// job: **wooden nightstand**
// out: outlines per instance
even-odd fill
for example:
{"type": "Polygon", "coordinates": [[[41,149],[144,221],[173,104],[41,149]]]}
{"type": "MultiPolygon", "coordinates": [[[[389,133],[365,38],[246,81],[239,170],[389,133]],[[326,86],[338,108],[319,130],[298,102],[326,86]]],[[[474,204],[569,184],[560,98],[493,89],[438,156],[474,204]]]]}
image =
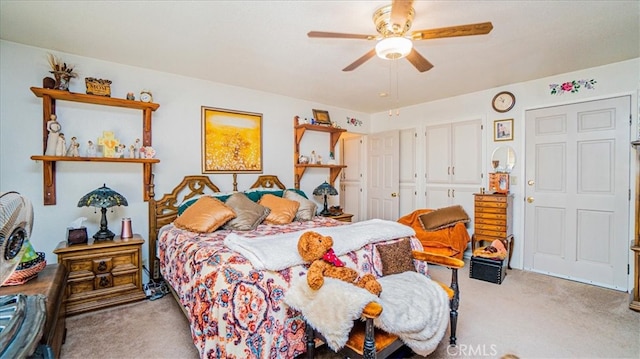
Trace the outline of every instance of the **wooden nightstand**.
{"type": "Polygon", "coordinates": [[[55,357],[59,359],[61,347],[64,342],[66,336],[64,299],[67,276],[67,272],[64,266],[57,264],[49,264],[41,271],[36,278],[30,280],[26,283],[21,285],[0,287],[0,296],[14,294],[34,295],[43,294],[46,298],[46,318],[45,325],[42,337],[40,341],[41,344],[50,346],[55,357]]]}
{"type": "Polygon", "coordinates": [[[112,241],[90,242],[86,244],[69,245],[66,241],[60,242],[54,253],[58,254],[58,262],[64,264],[69,270],[69,274],[66,288],[67,298],[66,312],[71,315],[112,306],[139,300],[146,298],[142,285],[142,254],[141,249],[144,242],[141,236],[137,234],[132,238],[122,240],[118,235],[112,241]]]}
{"type": "Polygon", "coordinates": [[[353,214],[351,214],[343,213],[343,214],[331,216],[326,216],[329,218],[330,218],[345,222],[352,222],[352,220],[353,214]]]}

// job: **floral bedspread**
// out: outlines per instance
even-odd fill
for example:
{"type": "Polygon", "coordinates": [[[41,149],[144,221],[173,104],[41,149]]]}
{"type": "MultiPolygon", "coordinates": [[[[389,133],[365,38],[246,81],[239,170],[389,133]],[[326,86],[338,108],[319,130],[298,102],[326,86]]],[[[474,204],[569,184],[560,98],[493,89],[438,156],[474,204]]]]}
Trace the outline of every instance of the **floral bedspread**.
{"type": "MultiPolygon", "coordinates": [[[[176,291],[189,316],[192,336],[202,358],[293,358],[305,352],[305,324],[300,314],[286,305],[283,300],[286,291],[289,287],[292,277],[305,275],[308,265],[295,266],[281,271],[265,271],[255,270],[247,259],[226,247],[223,241],[229,230],[220,230],[213,233],[199,234],[179,229],[170,224],[161,229],[158,241],[158,254],[162,276],[176,291]]],[[[287,225],[270,225],[262,224],[254,231],[240,233],[246,237],[256,237],[329,226],[349,225],[344,222],[322,217],[315,217],[313,221],[292,223],[287,225]]],[[[371,273],[381,277],[382,265],[374,243],[340,257],[346,265],[363,273],[371,273]]],[[[422,249],[420,242],[413,236],[411,242],[414,249],[422,249]]],[[[418,271],[426,274],[426,265],[416,261],[418,271]]]]}

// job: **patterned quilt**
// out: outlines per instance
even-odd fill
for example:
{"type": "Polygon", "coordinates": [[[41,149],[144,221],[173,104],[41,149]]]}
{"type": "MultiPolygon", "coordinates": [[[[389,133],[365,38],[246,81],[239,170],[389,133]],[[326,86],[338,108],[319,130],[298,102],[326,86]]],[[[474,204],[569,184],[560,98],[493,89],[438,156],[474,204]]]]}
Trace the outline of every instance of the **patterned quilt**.
{"type": "MultiPolygon", "coordinates": [[[[299,265],[279,271],[256,270],[246,258],[226,247],[223,242],[230,230],[222,230],[206,234],[193,233],[168,225],[161,229],[158,241],[158,252],[162,277],[174,288],[189,316],[192,336],[202,358],[293,358],[305,352],[305,323],[299,313],[286,305],[283,299],[293,277],[306,275],[308,265],[299,265]]],[[[315,217],[313,221],[292,223],[287,225],[274,225],[260,224],[256,230],[240,234],[246,237],[257,237],[320,227],[348,225],[344,222],[322,217],[315,217]]],[[[363,273],[372,273],[379,277],[382,272],[381,261],[374,243],[340,257],[346,265],[363,273]]],[[[423,249],[416,237],[411,237],[412,248],[418,250],[423,249]]],[[[426,263],[416,262],[418,271],[426,274],[426,263]]],[[[393,243],[396,239],[384,243],[393,243]]]]}

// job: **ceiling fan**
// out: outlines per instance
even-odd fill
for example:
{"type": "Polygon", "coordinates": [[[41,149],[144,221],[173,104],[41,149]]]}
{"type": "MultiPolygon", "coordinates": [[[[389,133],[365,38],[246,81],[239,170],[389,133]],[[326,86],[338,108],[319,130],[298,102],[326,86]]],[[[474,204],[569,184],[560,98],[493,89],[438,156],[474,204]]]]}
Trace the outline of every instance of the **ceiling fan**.
{"type": "Polygon", "coordinates": [[[488,34],[493,28],[492,23],[488,22],[414,31],[409,32],[415,13],[412,5],[414,0],[393,0],[391,5],[385,6],[375,11],[373,19],[378,35],[366,35],[316,31],[310,31],[307,35],[311,38],[329,38],[378,40],[376,47],[343,69],[343,71],[352,71],[376,55],[385,59],[399,59],[405,57],[419,72],[425,72],[434,66],[413,48],[412,40],[423,40],[452,37],[488,34]]]}

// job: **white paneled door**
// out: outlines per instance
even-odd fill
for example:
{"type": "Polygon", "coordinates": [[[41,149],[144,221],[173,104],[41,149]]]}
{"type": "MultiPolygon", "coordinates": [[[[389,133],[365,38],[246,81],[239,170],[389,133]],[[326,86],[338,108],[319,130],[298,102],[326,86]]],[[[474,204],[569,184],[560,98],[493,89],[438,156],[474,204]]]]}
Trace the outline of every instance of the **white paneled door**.
{"type": "Polygon", "coordinates": [[[368,143],[368,156],[367,197],[368,217],[390,220],[397,220],[399,216],[399,141],[400,137],[398,131],[390,131],[370,135],[368,143]]]}
{"type": "Polygon", "coordinates": [[[628,281],[629,222],[630,96],[615,98],[526,111],[526,156],[524,268],[530,270],[620,290],[626,290],[628,281]]]}

